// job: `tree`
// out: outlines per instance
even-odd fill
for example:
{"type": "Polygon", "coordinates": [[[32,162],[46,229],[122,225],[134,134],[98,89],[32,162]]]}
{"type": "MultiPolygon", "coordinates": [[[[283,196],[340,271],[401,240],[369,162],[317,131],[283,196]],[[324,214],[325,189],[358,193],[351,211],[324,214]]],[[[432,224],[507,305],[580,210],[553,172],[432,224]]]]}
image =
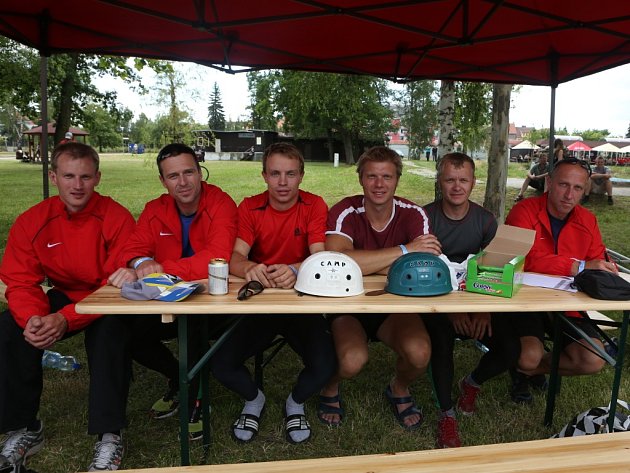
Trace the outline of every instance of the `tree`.
{"type": "Polygon", "coordinates": [[[226,125],[226,121],[219,88],[217,82],[215,82],[210,97],[210,103],[208,109],[208,125],[211,130],[224,130],[226,125]]]}
{"type": "Polygon", "coordinates": [[[101,106],[96,104],[89,104],[84,108],[85,125],[90,132],[89,140],[92,145],[98,148],[99,152],[103,152],[105,148],[120,148],[122,145],[122,135],[120,131],[121,125],[124,121],[126,117],[132,117],[132,112],[127,109],[124,113],[122,118],[118,119],[101,106]]]}
{"type": "Polygon", "coordinates": [[[143,143],[153,148],[157,148],[161,145],[161,140],[153,141],[152,136],[156,135],[154,131],[156,124],[152,121],[143,113],[141,113],[137,120],[130,125],[129,132],[129,140],[133,143],[143,143]]]}
{"type": "Polygon", "coordinates": [[[275,110],[274,99],[276,92],[277,82],[279,71],[269,71],[267,72],[251,72],[247,73],[247,79],[250,98],[250,104],[248,108],[251,112],[251,117],[252,127],[256,129],[272,130],[273,131],[277,130],[278,117],[275,110]]]}
{"type": "Polygon", "coordinates": [[[625,136],[626,138],[630,138],[630,124],[627,131],[627,132],[625,136]]]}
{"type": "MultiPolygon", "coordinates": [[[[535,144],[542,140],[548,141],[550,132],[549,128],[545,128],[539,129],[533,128],[528,135],[528,140],[535,144]]],[[[566,127],[555,129],[555,135],[569,135],[568,131],[567,131],[566,127]]]]}
{"type": "Polygon", "coordinates": [[[411,82],[405,85],[405,93],[402,100],[403,104],[402,111],[403,124],[408,128],[409,145],[412,156],[416,157],[418,153],[428,145],[430,145],[433,132],[438,127],[438,107],[437,82],[426,80],[422,81],[411,82]]]}
{"type": "Polygon", "coordinates": [[[158,76],[157,87],[156,86],[158,104],[168,107],[168,114],[159,116],[156,121],[156,127],[153,131],[160,135],[151,137],[155,143],[161,143],[165,144],[173,142],[183,143],[192,141],[190,130],[191,130],[190,114],[182,110],[178,95],[179,91],[185,87],[185,80],[181,73],[177,72],[172,67],[158,76]]]}
{"type": "MultiPolygon", "coordinates": [[[[290,71],[286,70],[277,75],[276,101],[275,106],[284,118],[284,126],[298,136],[309,137],[327,136],[330,142],[334,136],[339,136],[343,142],[346,161],[349,165],[354,163],[355,148],[359,139],[383,141],[384,133],[391,128],[391,113],[387,105],[389,95],[389,91],[384,80],[366,76],[323,73],[313,73],[290,71]]],[[[332,155],[332,146],[328,147],[332,155]]]]}
{"type": "Polygon", "coordinates": [[[597,129],[587,129],[589,130],[579,131],[577,130],[572,134],[581,136],[585,140],[600,141],[605,139],[611,133],[606,129],[601,130],[597,129]]]}
{"type": "Polygon", "coordinates": [[[440,126],[440,135],[438,149],[438,156],[440,157],[453,151],[455,146],[454,128],[455,108],[455,82],[448,80],[441,80],[440,97],[438,110],[438,114],[440,126]]]}
{"type": "Polygon", "coordinates": [[[488,128],[491,119],[492,89],[492,84],[476,82],[455,82],[455,110],[454,125],[457,132],[457,138],[463,145],[465,152],[471,153],[473,151],[485,147],[488,135],[488,128]]]}
{"type": "MultiPolygon", "coordinates": [[[[438,148],[438,161],[444,155],[453,151],[455,146],[454,129],[455,105],[455,85],[454,81],[448,80],[442,80],[440,88],[440,98],[438,108],[438,113],[440,129],[438,148]]],[[[435,186],[435,194],[436,200],[441,198],[441,191],[439,185],[436,179],[435,186]]]]}
{"type": "Polygon", "coordinates": [[[492,129],[490,149],[488,155],[488,174],[483,207],[493,213],[499,222],[503,222],[505,217],[505,199],[508,164],[508,144],[510,100],[512,85],[508,84],[494,84],[492,100],[492,129]]]}
{"type": "MultiPolygon", "coordinates": [[[[116,94],[112,92],[101,92],[92,85],[92,77],[107,75],[120,78],[141,92],[145,90],[136,71],[148,66],[158,72],[163,72],[173,67],[167,62],[138,58],[128,59],[124,57],[83,55],[73,54],[54,54],[48,60],[48,76],[49,118],[54,117],[57,124],[56,129],[55,142],[59,142],[71,124],[84,122],[84,110],[89,103],[99,104],[111,114],[119,118],[123,112],[121,107],[116,101],[116,94]]],[[[40,60],[36,51],[6,38],[0,37],[0,105],[13,105],[20,115],[34,118],[39,115],[40,102],[39,67],[40,60]]]]}

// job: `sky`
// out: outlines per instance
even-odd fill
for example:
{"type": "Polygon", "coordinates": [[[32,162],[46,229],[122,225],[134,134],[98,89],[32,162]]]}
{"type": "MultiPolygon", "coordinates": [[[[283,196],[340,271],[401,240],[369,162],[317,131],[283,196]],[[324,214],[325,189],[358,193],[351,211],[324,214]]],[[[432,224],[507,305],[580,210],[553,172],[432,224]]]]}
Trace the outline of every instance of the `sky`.
{"type": "MultiPolygon", "coordinates": [[[[569,133],[579,130],[596,129],[608,129],[612,136],[625,136],[630,125],[630,65],[626,65],[559,85],[556,91],[556,129],[566,127],[569,133]]],[[[231,121],[249,116],[247,108],[249,100],[245,73],[231,75],[206,67],[188,63],[175,63],[175,68],[183,73],[190,87],[179,95],[183,105],[198,123],[206,123],[209,98],[213,85],[216,81],[220,90],[226,118],[231,121]]],[[[513,93],[509,120],[517,126],[531,126],[539,129],[549,127],[551,88],[543,86],[521,86],[519,90],[513,93]]],[[[131,91],[122,81],[110,78],[99,78],[94,81],[101,90],[116,90],[120,102],[132,110],[137,118],[142,111],[150,118],[155,118],[159,110],[154,93],[143,97],[131,91]]],[[[142,71],[143,80],[149,87],[155,82],[155,76],[151,70],[142,71]]]]}

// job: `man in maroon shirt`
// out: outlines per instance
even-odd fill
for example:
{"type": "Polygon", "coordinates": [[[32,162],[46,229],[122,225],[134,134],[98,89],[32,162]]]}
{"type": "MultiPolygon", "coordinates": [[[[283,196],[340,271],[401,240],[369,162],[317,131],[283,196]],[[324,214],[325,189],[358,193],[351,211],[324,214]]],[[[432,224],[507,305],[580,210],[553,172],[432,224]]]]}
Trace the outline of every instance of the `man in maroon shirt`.
{"type": "MultiPolygon", "coordinates": [[[[345,253],[357,261],[364,275],[375,274],[386,274],[390,266],[398,257],[409,252],[420,251],[440,255],[441,248],[437,238],[429,233],[429,221],[423,209],[411,201],[394,196],[402,170],[401,156],[389,148],[379,146],[370,149],[360,157],[357,169],[364,194],[345,198],[330,209],[325,249],[345,253]]],[[[335,317],[331,326],[339,364],[338,372],[320,394],[320,405],[318,415],[321,421],[330,425],[339,425],[344,414],[339,397],[339,384],[342,379],[349,379],[358,374],[368,359],[368,340],[384,341],[397,355],[394,377],[385,388],[385,395],[392,406],[396,418],[402,427],[409,430],[417,429],[423,420],[421,411],[416,407],[409,391],[409,385],[424,372],[428,364],[431,351],[430,339],[420,317],[412,314],[367,314],[363,315],[343,315],[335,317]]]]}

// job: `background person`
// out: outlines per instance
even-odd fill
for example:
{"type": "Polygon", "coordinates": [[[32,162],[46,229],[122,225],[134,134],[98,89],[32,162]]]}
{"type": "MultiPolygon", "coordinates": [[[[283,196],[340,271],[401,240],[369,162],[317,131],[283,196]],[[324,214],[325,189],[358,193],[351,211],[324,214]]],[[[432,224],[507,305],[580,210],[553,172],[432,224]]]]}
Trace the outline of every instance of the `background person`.
{"type": "MultiPolygon", "coordinates": [[[[276,143],[267,148],[262,159],[262,175],[267,187],[266,192],[244,199],[239,206],[239,228],[230,265],[230,272],[249,281],[259,281],[265,287],[288,289],[293,288],[300,263],[311,254],[324,250],[327,208],[322,198],[299,189],[304,175],[304,158],[296,147],[287,143],[276,143]]],[[[241,414],[232,427],[232,437],[241,442],[250,442],[258,434],[260,417],[265,405],[265,395],[257,386],[245,365],[247,359],[262,351],[280,334],[301,358],[304,366],[285,402],[285,436],[290,443],[302,443],[310,438],[311,430],[305,414],[304,405],[307,399],[320,390],[336,370],[335,352],[327,322],[322,315],[258,315],[246,317],[211,359],[212,372],[218,380],[245,400],[241,414]]]]}
{"type": "MultiPolygon", "coordinates": [[[[362,154],[357,165],[357,171],[364,194],[343,198],[329,211],[326,249],[344,253],[356,260],[364,274],[386,274],[391,264],[404,253],[421,250],[438,256],[442,252],[437,238],[429,233],[429,222],[423,208],[410,201],[394,195],[402,172],[402,160],[396,152],[383,146],[376,146],[362,154]]],[[[429,361],[431,350],[430,340],[421,318],[403,314],[367,314],[362,315],[341,315],[334,318],[331,325],[339,366],[338,372],[321,392],[318,416],[323,423],[337,426],[342,420],[344,413],[339,395],[339,385],[342,379],[349,379],[357,375],[368,360],[368,340],[381,340],[397,354],[395,373],[384,392],[400,425],[409,430],[417,429],[424,420],[410,393],[410,386],[425,370],[429,361]]]]}
{"type": "Polygon", "coordinates": [[[66,131],[64,138],[59,142],[58,146],[66,143],[75,141],[72,132],[68,131],[67,133],[66,131]]]}
{"type": "Polygon", "coordinates": [[[561,160],[564,159],[566,154],[563,142],[560,138],[556,138],[554,141],[553,150],[553,160],[554,166],[555,168],[555,163],[556,163],[561,160]]]}
{"type": "MultiPolygon", "coordinates": [[[[462,263],[471,254],[475,254],[487,246],[494,237],[497,229],[497,223],[493,214],[469,199],[476,182],[475,177],[475,163],[468,155],[461,153],[448,153],[438,163],[436,178],[441,190],[442,198],[424,207],[430,221],[432,232],[440,242],[442,251],[452,262],[462,263]]],[[[493,347],[495,339],[501,336],[497,333],[492,333],[495,323],[490,313],[454,313],[452,314],[430,314],[422,317],[430,335],[432,348],[431,371],[435,391],[440,409],[437,428],[437,446],[441,448],[461,446],[454,405],[451,395],[454,373],[453,353],[455,337],[484,340],[486,346],[493,347]]],[[[504,356],[502,352],[497,352],[491,347],[486,363],[492,362],[493,358],[504,356]]]]}
{"type": "MultiPolygon", "coordinates": [[[[158,153],[157,160],[160,181],[168,192],[147,203],[140,216],[135,230],[125,245],[119,260],[120,268],[109,277],[110,284],[120,288],[124,282],[130,282],[153,273],[169,273],[188,281],[208,278],[208,263],[215,258],[222,258],[229,261],[236,234],[237,213],[235,204],[229,195],[216,186],[203,182],[200,167],[193,150],[186,145],[174,143],[166,146],[158,153]]],[[[152,406],[152,415],[159,419],[174,415],[178,407],[177,397],[179,373],[178,362],[161,340],[177,337],[177,324],[163,324],[159,315],[149,316],[142,315],[133,318],[132,355],[137,362],[166,376],[168,380],[168,388],[166,394],[152,406]]],[[[190,384],[189,414],[191,439],[202,438],[199,403],[195,402],[198,391],[199,375],[190,384]]],[[[201,342],[198,316],[189,316],[188,365],[192,366],[199,359],[201,342]]],[[[224,318],[213,317],[210,322],[217,328],[224,322],[224,318]]]]}
{"type": "Polygon", "coordinates": [[[532,165],[515,200],[516,203],[524,198],[524,194],[528,187],[528,185],[540,192],[545,191],[545,181],[550,169],[547,158],[547,154],[542,153],[538,162],[532,165]]]}
{"type": "Polygon", "coordinates": [[[588,203],[590,193],[598,194],[602,194],[606,193],[608,197],[607,201],[609,205],[613,205],[613,200],[612,195],[613,187],[611,179],[612,175],[611,170],[605,164],[604,157],[598,156],[595,161],[595,165],[592,169],[592,173],[583,198],[581,203],[588,203]]]}
{"type": "Polygon", "coordinates": [[[122,460],[123,450],[121,431],[126,425],[126,405],[132,364],[128,355],[124,317],[76,314],[75,304],[101,286],[114,268],[120,249],[133,230],[135,222],[129,211],[111,199],[94,192],[100,180],[99,157],[94,149],[84,144],[70,142],[53,150],[49,178],[60,194],[42,201],[19,216],[11,228],[0,270],[0,278],[7,286],[6,293],[9,309],[0,315],[0,432],[7,434],[1,452],[18,471],[28,457],[38,452],[43,446],[43,423],[37,418],[43,386],[41,361],[43,350],[51,347],[58,341],[84,331],[90,374],[88,417],[88,433],[98,437],[89,471],[117,470],[122,460]],[[53,287],[45,294],[41,286],[46,277],[53,287]]]}

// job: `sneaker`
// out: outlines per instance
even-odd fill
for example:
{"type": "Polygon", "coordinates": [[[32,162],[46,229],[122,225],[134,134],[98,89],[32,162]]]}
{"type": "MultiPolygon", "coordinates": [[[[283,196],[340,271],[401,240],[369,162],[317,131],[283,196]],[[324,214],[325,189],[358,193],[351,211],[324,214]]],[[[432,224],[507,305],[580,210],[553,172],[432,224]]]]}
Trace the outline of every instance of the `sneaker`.
{"type": "Polygon", "coordinates": [[[19,467],[25,464],[26,459],[40,451],[43,446],[44,439],[43,432],[43,424],[40,420],[40,428],[36,431],[29,431],[25,428],[19,430],[7,432],[0,455],[5,457],[7,462],[15,467],[14,471],[19,471],[19,467]]]}
{"type": "Polygon", "coordinates": [[[203,422],[201,418],[201,413],[202,413],[200,400],[195,400],[190,417],[188,426],[189,438],[190,441],[194,441],[199,440],[203,438],[203,422]]]}
{"type": "Polygon", "coordinates": [[[443,416],[438,420],[437,435],[437,448],[457,448],[461,446],[461,442],[459,437],[457,420],[453,417],[449,416],[443,416]]]}
{"type": "Polygon", "coordinates": [[[461,413],[465,415],[470,415],[474,414],[475,410],[475,405],[476,399],[481,389],[480,387],[476,387],[470,384],[466,380],[466,376],[460,380],[459,384],[460,390],[460,396],[457,402],[457,406],[461,413]]]}
{"type": "Polygon", "coordinates": [[[614,201],[613,203],[613,199],[612,196],[608,196],[608,197],[607,201],[608,205],[613,205],[614,201]]]}
{"type": "Polygon", "coordinates": [[[88,472],[101,471],[115,471],[119,469],[122,459],[124,450],[122,440],[122,436],[116,435],[112,433],[106,433],[103,436],[101,441],[96,442],[94,449],[94,455],[93,460],[88,469],[88,472]]]}
{"type": "Polygon", "coordinates": [[[164,419],[175,415],[178,411],[179,404],[177,387],[170,387],[163,397],[156,401],[151,408],[150,412],[150,416],[155,419],[164,419]]]}
{"type": "Polygon", "coordinates": [[[516,403],[522,404],[526,404],[531,403],[533,399],[532,395],[529,390],[528,376],[516,370],[510,369],[510,375],[512,380],[512,384],[510,394],[512,401],[516,403]]]}
{"type": "Polygon", "coordinates": [[[524,196],[522,195],[517,195],[517,196],[514,200],[514,202],[518,202],[524,199],[524,196]]]}

